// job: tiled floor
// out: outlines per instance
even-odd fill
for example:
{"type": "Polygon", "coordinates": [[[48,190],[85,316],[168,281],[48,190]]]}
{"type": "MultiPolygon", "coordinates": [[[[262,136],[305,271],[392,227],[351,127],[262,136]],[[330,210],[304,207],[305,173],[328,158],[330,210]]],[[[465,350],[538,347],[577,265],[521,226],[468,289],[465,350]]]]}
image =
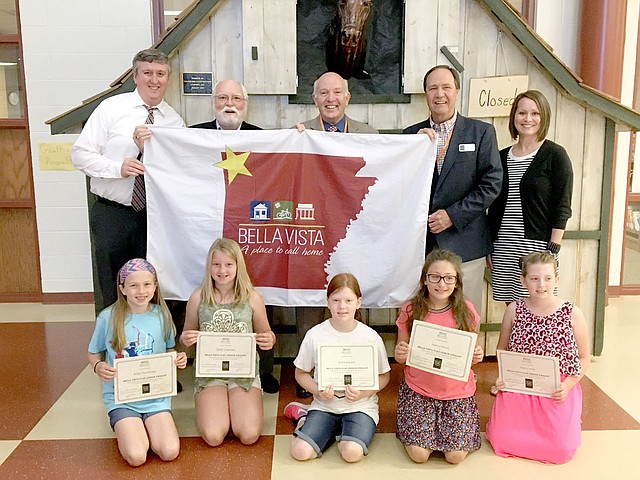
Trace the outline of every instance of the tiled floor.
{"type": "MultiPolygon", "coordinates": [[[[395,436],[395,401],[401,369],[394,364],[391,384],[381,394],[381,421],[369,455],[362,463],[351,465],[342,462],[334,446],[320,459],[305,463],[293,461],[287,453],[293,425],[281,415],[283,406],[294,398],[292,365],[276,367],[283,386],[279,395],[264,395],[265,419],[262,436],[256,445],[248,447],[229,439],[221,448],[208,448],[198,436],[194,417],[190,370],[179,373],[186,389],[173,400],[174,415],[181,437],[181,454],[175,462],[164,463],[153,455],[143,467],[132,469],[120,458],[100,397],[100,382],[87,365],[85,352],[93,327],[93,307],[89,305],[56,306],[0,304],[0,336],[4,343],[0,356],[0,479],[115,478],[119,473],[131,478],[209,478],[267,480],[347,478],[352,479],[420,479],[444,472],[446,479],[540,479],[640,479],[638,456],[640,452],[640,372],[637,353],[640,336],[640,296],[611,299],[607,310],[604,355],[592,359],[592,366],[583,382],[585,395],[582,445],[572,462],[559,466],[544,465],[529,461],[496,457],[487,441],[459,466],[452,466],[437,456],[424,465],[415,465],[409,460],[395,436]]],[[[489,414],[492,402],[488,389],[496,374],[496,363],[488,361],[474,368],[478,376],[478,396],[483,428],[489,414]]]]}

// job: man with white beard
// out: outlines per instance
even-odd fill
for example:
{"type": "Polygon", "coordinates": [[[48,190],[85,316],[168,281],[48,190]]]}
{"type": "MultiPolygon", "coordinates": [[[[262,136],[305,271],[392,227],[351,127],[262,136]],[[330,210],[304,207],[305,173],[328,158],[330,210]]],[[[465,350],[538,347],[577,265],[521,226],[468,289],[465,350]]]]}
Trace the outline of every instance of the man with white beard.
{"type": "Polygon", "coordinates": [[[261,128],[243,121],[247,116],[248,102],[248,96],[245,87],[239,82],[232,80],[224,80],[218,82],[214,88],[212,99],[212,103],[215,119],[209,122],[202,123],[191,126],[191,128],[217,129],[220,130],[261,130],[261,128]]]}
{"type": "MultiPolygon", "coordinates": [[[[212,102],[215,119],[211,121],[191,126],[191,128],[226,130],[261,130],[260,127],[245,122],[248,108],[248,95],[244,86],[239,82],[232,80],[223,80],[216,84],[213,91],[212,102]]],[[[273,375],[274,354],[273,349],[269,350],[258,349],[260,360],[260,377],[262,390],[267,393],[277,393],[279,389],[279,382],[273,375]]],[[[267,306],[268,318],[272,318],[273,312],[271,306],[267,306]]]]}

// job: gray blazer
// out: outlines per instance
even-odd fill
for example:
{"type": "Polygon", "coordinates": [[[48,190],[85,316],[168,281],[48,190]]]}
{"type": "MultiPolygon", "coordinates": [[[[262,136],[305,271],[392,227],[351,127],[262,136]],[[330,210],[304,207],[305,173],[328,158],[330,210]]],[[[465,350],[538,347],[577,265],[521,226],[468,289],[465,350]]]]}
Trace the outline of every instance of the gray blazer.
{"type": "MultiPolygon", "coordinates": [[[[367,124],[357,121],[352,119],[347,116],[348,124],[348,133],[365,133],[376,134],[380,132],[367,124]]],[[[315,118],[302,123],[306,129],[323,131],[320,115],[315,118]]]]}

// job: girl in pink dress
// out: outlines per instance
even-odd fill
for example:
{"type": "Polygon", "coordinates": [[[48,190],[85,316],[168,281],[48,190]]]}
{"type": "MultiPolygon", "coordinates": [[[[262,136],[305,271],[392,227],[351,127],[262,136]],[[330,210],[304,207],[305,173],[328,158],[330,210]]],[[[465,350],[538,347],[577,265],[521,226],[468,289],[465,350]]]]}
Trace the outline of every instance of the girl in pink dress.
{"type": "MultiPolygon", "coordinates": [[[[521,281],[530,296],[510,304],[505,313],[497,348],[516,352],[558,357],[560,366],[561,384],[550,398],[503,391],[498,392],[486,431],[486,435],[497,455],[521,457],[554,464],[566,463],[573,457],[581,441],[582,390],[579,383],[590,363],[587,326],[583,315],[579,308],[572,303],[553,296],[554,288],[558,285],[557,262],[549,252],[536,252],[523,257],[521,281]]],[[[495,383],[500,391],[505,385],[499,377],[495,383]]]]}

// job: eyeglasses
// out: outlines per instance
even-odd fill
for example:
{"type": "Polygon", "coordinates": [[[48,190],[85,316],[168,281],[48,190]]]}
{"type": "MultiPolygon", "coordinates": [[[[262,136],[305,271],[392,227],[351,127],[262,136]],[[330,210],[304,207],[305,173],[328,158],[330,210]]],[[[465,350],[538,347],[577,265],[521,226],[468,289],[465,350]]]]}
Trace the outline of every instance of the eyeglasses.
{"type": "Polygon", "coordinates": [[[217,103],[226,103],[230,100],[235,104],[240,104],[247,100],[243,97],[239,95],[235,95],[231,96],[224,94],[219,94],[221,95],[217,95],[214,97],[217,103]]]}
{"type": "Polygon", "coordinates": [[[430,283],[436,284],[438,283],[442,280],[444,280],[445,284],[447,284],[451,285],[455,284],[457,280],[457,276],[451,275],[447,275],[443,276],[436,274],[427,274],[427,278],[430,283]]]}

